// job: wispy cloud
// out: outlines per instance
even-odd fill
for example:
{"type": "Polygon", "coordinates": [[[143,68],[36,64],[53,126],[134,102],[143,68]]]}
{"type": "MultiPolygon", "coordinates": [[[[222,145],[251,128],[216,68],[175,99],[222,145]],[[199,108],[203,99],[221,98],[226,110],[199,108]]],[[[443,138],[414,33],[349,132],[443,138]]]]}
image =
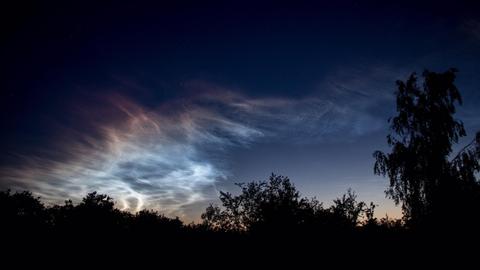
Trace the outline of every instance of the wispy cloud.
{"type": "MultiPolygon", "coordinates": [[[[215,165],[202,158],[200,147],[221,147],[227,144],[244,143],[263,134],[257,130],[236,122],[198,106],[188,105],[172,114],[166,110],[148,110],[123,97],[110,98],[110,108],[97,110],[89,117],[92,122],[107,115],[115,115],[106,121],[102,120],[96,125],[96,133],[101,136],[93,136],[87,133],[66,132],[77,137],[59,145],[62,155],[44,155],[23,157],[20,165],[8,168],[2,168],[1,177],[13,187],[31,189],[46,199],[55,202],[66,197],[76,199],[82,198],[86,192],[94,190],[112,195],[117,199],[121,208],[134,211],[146,207],[160,209],[168,214],[179,214],[182,207],[206,199],[205,190],[214,188],[214,182],[225,176],[215,165]]],[[[56,149],[45,152],[59,151],[56,149]]]]}
{"type": "Polygon", "coordinates": [[[15,189],[28,188],[49,201],[57,203],[65,198],[79,199],[92,190],[109,194],[115,198],[120,208],[132,211],[148,208],[158,209],[167,214],[182,216],[189,206],[213,199],[216,182],[229,176],[219,157],[225,157],[225,150],[232,146],[246,146],[265,139],[282,141],[286,143],[307,143],[330,138],[338,138],[341,133],[342,139],[367,133],[377,129],[374,119],[370,115],[358,112],[352,103],[341,103],[330,97],[308,97],[300,99],[276,98],[255,98],[246,96],[234,91],[203,82],[191,82],[185,86],[197,92],[187,98],[172,100],[155,108],[148,108],[124,96],[111,95],[101,105],[84,107],[84,121],[88,122],[89,129],[80,130],[76,127],[66,127],[62,132],[64,141],[49,149],[44,149],[43,153],[21,156],[19,164],[2,168],[0,174],[3,184],[15,189]]]}

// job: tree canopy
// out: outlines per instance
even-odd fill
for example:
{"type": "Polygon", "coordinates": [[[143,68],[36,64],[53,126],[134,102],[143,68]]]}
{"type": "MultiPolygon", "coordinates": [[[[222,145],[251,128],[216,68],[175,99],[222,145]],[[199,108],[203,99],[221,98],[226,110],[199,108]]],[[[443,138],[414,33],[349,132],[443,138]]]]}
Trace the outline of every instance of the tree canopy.
{"type": "Polygon", "coordinates": [[[240,195],[234,195],[228,192],[220,192],[222,207],[210,205],[202,216],[204,225],[215,230],[238,231],[246,231],[254,233],[288,233],[300,231],[311,231],[324,229],[328,231],[355,228],[362,221],[367,219],[372,223],[374,208],[373,202],[368,208],[365,202],[358,202],[356,194],[350,190],[341,197],[334,200],[332,206],[328,208],[314,198],[302,197],[288,177],[272,174],[267,181],[253,182],[245,184],[237,184],[241,189],[240,195]]]}
{"type": "MultiPolygon", "coordinates": [[[[397,204],[401,204],[406,220],[414,226],[434,217],[439,216],[451,206],[457,204],[457,200],[466,195],[465,188],[478,193],[478,182],[475,174],[479,169],[479,156],[480,134],[455,156],[451,157],[454,145],[458,143],[459,139],[467,135],[463,123],[454,117],[456,110],[456,105],[462,105],[462,99],[459,91],[454,83],[456,76],[457,69],[451,69],[443,73],[425,71],[422,75],[423,79],[420,86],[418,77],[414,72],[405,82],[397,80],[396,103],[397,115],[389,119],[391,132],[387,137],[387,142],[391,149],[391,153],[373,152],[376,162],[374,168],[376,174],[387,176],[390,180],[390,185],[386,193],[397,204]]],[[[472,201],[468,204],[457,205],[456,212],[471,206],[472,201]]]]}

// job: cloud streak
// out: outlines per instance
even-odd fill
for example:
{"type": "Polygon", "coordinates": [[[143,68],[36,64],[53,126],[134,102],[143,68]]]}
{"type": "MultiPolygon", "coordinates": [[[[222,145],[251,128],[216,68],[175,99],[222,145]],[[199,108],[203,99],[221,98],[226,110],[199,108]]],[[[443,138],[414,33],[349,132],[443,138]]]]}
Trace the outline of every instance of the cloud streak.
{"type": "Polygon", "coordinates": [[[182,99],[172,100],[156,108],[148,108],[124,96],[112,95],[99,105],[91,106],[84,110],[83,122],[87,123],[82,131],[75,127],[65,128],[61,135],[62,141],[49,149],[44,149],[41,154],[20,155],[20,162],[14,166],[1,167],[0,175],[3,184],[14,189],[29,189],[51,202],[57,203],[65,198],[77,200],[93,190],[113,196],[122,210],[136,211],[145,208],[157,209],[168,215],[185,217],[185,210],[190,206],[213,199],[216,195],[216,183],[228,177],[228,171],[221,162],[230,146],[247,146],[263,140],[276,140],[288,143],[305,143],[337,137],[341,133],[346,138],[366,134],[376,129],[376,119],[368,114],[356,112],[357,108],[348,104],[339,104],[326,98],[305,98],[296,100],[284,98],[252,98],[227,89],[200,82],[192,82],[186,86],[200,93],[182,99]]]}

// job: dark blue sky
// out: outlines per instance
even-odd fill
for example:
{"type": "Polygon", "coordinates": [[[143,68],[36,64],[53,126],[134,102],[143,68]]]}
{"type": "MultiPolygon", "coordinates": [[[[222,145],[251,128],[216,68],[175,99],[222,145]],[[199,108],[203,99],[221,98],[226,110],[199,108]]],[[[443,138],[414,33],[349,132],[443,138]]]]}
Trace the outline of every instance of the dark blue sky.
{"type": "Polygon", "coordinates": [[[304,195],[315,196],[327,203],[351,186],[361,198],[379,203],[379,215],[400,213],[383,195],[387,180],[373,175],[373,150],[385,148],[385,136],[388,130],[387,120],[394,112],[395,80],[406,78],[411,72],[427,69],[440,72],[454,66],[459,69],[457,84],[466,102],[457,115],[465,122],[470,135],[480,128],[479,108],[480,26],[479,5],[462,1],[410,3],[343,2],[337,3],[294,2],[282,4],[274,2],[217,2],[127,3],[115,1],[91,4],[80,1],[76,3],[21,3],[6,7],[2,19],[1,65],[2,69],[1,92],[1,188],[28,188],[52,202],[63,200],[65,196],[77,199],[92,190],[107,192],[117,199],[119,207],[133,210],[145,207],[157,208],[169,214],[195,219],[206,204],[214,200],[219,189],[233,190],[232,183],[264,179],[273,172],[289,175],[304,195]]]}

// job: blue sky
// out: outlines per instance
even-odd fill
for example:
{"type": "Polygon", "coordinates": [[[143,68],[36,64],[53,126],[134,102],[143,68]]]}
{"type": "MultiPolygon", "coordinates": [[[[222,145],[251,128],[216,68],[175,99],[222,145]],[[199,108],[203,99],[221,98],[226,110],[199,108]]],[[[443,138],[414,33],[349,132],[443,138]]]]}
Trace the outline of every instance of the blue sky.
{"type": "Polygon", "coordinates": [[[404,79],[413,71],[420,73],[425,69],[441,72],[453,66],[459,69],[457,83],[465,102],[456,115],[464,121],[470,136],[480,128],[479,108],[480,24],[476,5],[459,2],[407,3],[346,2],[325,4],[306,2],[283,4],[272,2],[191,3],[183,2],[168,4],[116,3],[89,5],[82,3],[41,3],[13,6],[4,24],[5,34],[1,52],[2,61],[1,146],[5,150],[0,160],[0,188],[29,189],[52,203],[61,202],[67,197],[76,200],[92,190],[108,193],[116,199],[118,207],[134,211],[147,207],[195,221],[203,209],[217,197],[219,190],[235,191],[233,183],[265,179],[273,172],[289,176],[304,195],[316,197],[327,204],[350,187],[357,191],[359,198],[379,204],[377,215],[399,216],[400,212],[383,194],[389,180],[374,176],[372,152],[377,149],[386,150],[387,119],[395,113],[394,95],[396,79],[404,79]]]}

